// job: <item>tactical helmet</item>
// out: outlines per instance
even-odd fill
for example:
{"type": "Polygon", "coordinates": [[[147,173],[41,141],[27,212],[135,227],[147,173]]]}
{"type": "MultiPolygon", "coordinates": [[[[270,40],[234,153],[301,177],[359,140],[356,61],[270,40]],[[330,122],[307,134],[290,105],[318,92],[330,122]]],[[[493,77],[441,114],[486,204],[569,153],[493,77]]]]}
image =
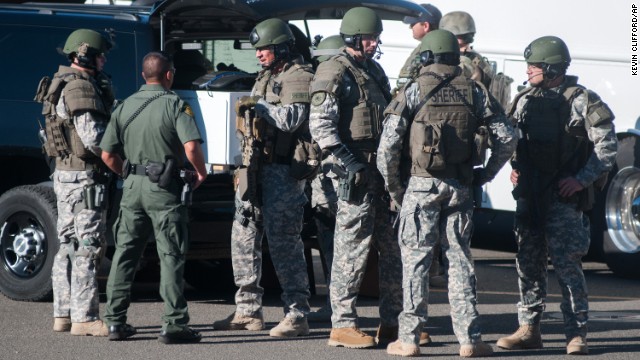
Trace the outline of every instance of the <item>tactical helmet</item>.
{"type": "Polygon", "coordinates": [[[355,7],[346,12],[341,22],[340,30],[340,34],[353,36],[356,35],[366,34],[370,35],[382,33],[383,29],[382,20],[374,10],[364,7],[355,7]]]}
{"type": "Polygon", "coordinates": [[[340,35],[333,35],[323,39],[316,48],[313,52],[313,56],[316,57],[318,62],[322,62],[326,60],[339,52],[339,49],[345,45],[343,40],[340,35]]]}
{"type": "Polygon", "coordinates": [[[456,37],[450,31],[439,29],[428,32],[421,41],[420,52],[431,51],[435,55],[446,53],[460,54],[459,46],[456,37]]]}
{"type": "Polygon", "coordinates": [[[289,27],[285,22],[277,18],[272,18],[263,21],[256,25],[250,34],[250,42],[254,48],[259,48],[267,46],[273,46],[288,43],[294,43],[294,36],[289,27]]]}
{"type": "Polygon", "coordinates": [[[476,31],[475,23],[472,17],[469,13],[462,11],[454,11],[444,15],[440,21],[439,28],[444,30],[448,30],[456,36],[458,36],[466,34],[475,33],[476,31]]]}
{"type": "Polygon", "coordinates": [[[435,62],[436,63],[451,65],[458,65],[460,61],[460,51],[457,39],[452,33],[446,30],[437,29],[429,32],[425,35],[421,41],[420,50],[420,63],[425,66],[435,62]]]}
{"type": "Polygon", "coordinates": [[[531,64],[536,63],[542,63],[550,65],[563,64],[568,66],[571,61],[570,54],[568,48],[563,40],[554,36],[544,36],[533,41],[527,46],[524,52],[524,55],[526,62],[531,64]]]}
{"type": "Polygon", "coordinates": [[[71,33],[67,39],[63,49],[63,52],[68,55],[75,53],[81,56],[85,56],[96,55],[108,52],[112,45],[108,39],[96,31],[87,29],[78,29],[71,33]]]}

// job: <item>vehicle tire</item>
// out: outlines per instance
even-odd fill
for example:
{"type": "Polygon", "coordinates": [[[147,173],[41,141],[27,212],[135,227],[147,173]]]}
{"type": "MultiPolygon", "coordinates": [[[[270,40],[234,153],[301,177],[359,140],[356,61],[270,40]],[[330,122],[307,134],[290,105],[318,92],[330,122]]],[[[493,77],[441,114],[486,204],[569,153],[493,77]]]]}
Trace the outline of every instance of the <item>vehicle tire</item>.
{"type": "Polygon", "coordinates": [[[640,278],[640,235],[640,137],[632,136],[620,139],[616,164],[611,174],[615,174],[610,181],[604,208],[608,231],[604,233],[603,242],[604,257],[608,266],[615,274],[623,277],[640,278]]]}
{"type": "Polygon", "coordinates": [[[3,194],[0,199],[0,291],[10,299],[25,301],[39,301],[51,299],[52,287],[51,274],[54,258],[59,248],[56,229],[57,215],[56,197],[52,187],[41,185],[28,185],[14,188],[3,194]]]}

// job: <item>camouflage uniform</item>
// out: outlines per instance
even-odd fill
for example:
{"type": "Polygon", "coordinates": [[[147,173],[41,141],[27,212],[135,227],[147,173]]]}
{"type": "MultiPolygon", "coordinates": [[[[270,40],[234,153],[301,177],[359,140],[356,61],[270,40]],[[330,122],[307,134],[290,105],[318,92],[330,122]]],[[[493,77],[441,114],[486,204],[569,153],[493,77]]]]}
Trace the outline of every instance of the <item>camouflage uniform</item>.
{"type": "Polygon", "coordinates": [[[58,73],[53,76],[87,82],[94,88],[97,108],[90,110],[70,110],[66,96],[71,96],[63,89],[55,108],[56,116],[73,124],[80,139],[93,160],[88,162],[80,162],[75,155],[56,159],[56,170],[53,175],[54,189],[57,199],[58,216],[57,229],[60,248],[54,259],[52,273],[54,317],[70,317],[73,323],[89,322],[99,319],[99,302],[97,276],[100,260],[104,253],[106,224],[106,201],[101,206],[90,209],[85,206],[85,188],[99,184],[95,176],[100,172],[104,173],[105,168],[99,159],[100,151],[98,146],[107,125],[112,101],[110,84],[100,83],[87,73],[65,66],[60,66],[58,73]]]}
{"type": "MultiPolygon", "coordinates": [[[[473,204],[469,179],[414,175],[410,176],[408,185],[404,184],[400,177],[402,151],[411,125],[418,106],[425,95],[420,93],[419,83],[411,82],[388,108],[378,152],[377,165],[392,197],[401,207],[399,225],[399,241],[402,254],[403,272],[404,308],[399,317],[399,338],[401,342],[417,345],[421,330],[427,319],[428,295],[428,272],[433,260],[433,247],[440,241],[444,253],[448,259],[449,269],[449,300],[454,331],[460,344],[473,344],[480,340],[480,329],[476,307],[476,280],[470,248],[473,204]]],[[[474,83],[472,87],[472,103],[476,108],[476,114],[487,122],[490,134],[491,156],[484,170],[484,181],[492,179],[512,154],[515,144],[515,133],[500,107],[492,103],[486,90],[474,83]]],[[[435,64],[422,68],[440,74],[451,74],[456,67],[435,64]]],[[[458,166],[472,167],[471,163],[464,163],[458,166]]]]}
{"type": "Polygon", "coordinates": [[[420,51],[421,45],[418,45],[412,52],[406,60],[398,76],[397,85],[397,89],[401,88],[412,78],[416,76],[421,66],[420,61],[420,51]]]}
{"type": "Polygon", "coordinates": [[[330,163],[329,166],[324,166],[315,178],[310,182],[311,188],[311,206],[314,210],[314,218],[317,230],[317,237],[325,264],[327,268],[325,274],[327,286],[330,284],[331,270],[333,259],[334,235],[337,210],[337,202],[338,200],[332,179],[328,175],[330,168],[330,163]]]}
{"type": "MultiPolygon", "coordinates": [[[[357,327],[356,299],[364,274],[370,247],[374,245],[379,255],[380,320],[382,326],[392,327],[397,325],[397,316],[401,309],[401,288],[398,280],[401,275],[400,255],[397,243],[394,239],[389,216],[389,202],[379,173],[375,168],[374,155],[378,138],[371,139],[375,146],[367,156],[347,140],[341,130],[348,119],[339,117],[353,110],[345,108],[344,99],[357,99],[361,97],[361,92],[352,72],[357,71],[371,79],[376,78],[377,88],[369,91],[389,95],[390,91],[388,80],[379,65],[372,60],[368,60],[364,63],[358,63],[342,48],[341,53],[320,64],[312,85],[312,99],[310,119],[310,128],[312,136],[323,149],[344,144],[356,153],[362,163],[367,163],[368,182],[365,188],[360,190],[360,201],[350,201],[338,200],[338,209],[334,237],[334,255],[330,288],[330,296],[332,308],[332,328],[350,328],[357,327]],[[318,75],[322,70],[336,79],[324,79],[327,85],[340,84],[331,91],[318,90],[319,84],[318,75]],[[357,65],[342,72],[341,78],[332,70],[339,58],[357,65]]],[[[322,161],[324,166],[335,167],[342,167],[341,161],[332,154],[322,161]]],[[[338,175],[333,171],[329,171],[328,176],[332,178],[334,188],[338,189],[338,175]]],[[[381,102],[376,106],[385,106],[381,102]]]]}
{"type": "MultiPolygon", "coordinates": [[[[560,305],[564,318],[565,333],[568,339],[578,336],[586,337],[588,314],[587,288],[580,259],[588,252],[590,241],[589,219],[583,212],[582,206],[576,204],[576,199],[560,197],[557,186],[549,185],[547,191],[539,191],[532,195],[540,204],[540,214],[542,222],[538,225],[532,222],[531,210],[524,201],[518,201],[515,232],[519,248],[516,260],[521,298],[518,304],[519,325],[539,324],[544,310],[547,291],[547,264],[550,257],[560,284],[563,297],[560,305]]],[[[613,117],[607,108],[605,114],[610,114],[609,118],[603,117],[598,109],[606,108],[595,94],[586,90],[581,90],[569,101],[570,111],[568,115],[567,130],[580,132],[593,146],[593,151],[589,150],[576,168],[570,169],[560,169],[549,183],[554,183],[566,175],[572,176],[585,187],[582,196],[593,189],[593,183],[603,174],[607,174],[614,165],[617,148],[617,139],[612,121],[613,117]]],[[[526,96],[518,96],[514,102],[514,119],[519,122],[524,121],[533,110],[529,103],[531,99],[540,98],[551,99],[556,98],[570,85],[575,85],[578,80],[574,77],[566,76],[563,84],[558,87],[549,89],[529,88],[526,96]]],[[[522,151],[524,147],[519,146],[515,156],[514,169],[527,161],[522,151]]],[[[525,181],[536,181],[528,177],[525,181]]],[[[550,163],[551,159],[547,158],[545,162],[550,163]]],[[[568,138],[574,137],[564,134],[568,138]]]]}
{"type": "MultiPolygon", "coordinates": [[[[291,157],[262,165],[257,181],[261,184],[262,205],[254,204],[249,201],[242,201],[238,192],[236,198],[236,215],[233,223],[231,247],[235,283],[239,288],[235,296],[237,314],[254,317],[262,313],[263,288],[259,285],[262,273],[262,235],[266,232],[270,255],[273,261],[278,279],[283,290],[282,297],[285,315],[296,318],[303,318],[309,311],[308,300],[310,296],[303,243],[300,236],[303,222],[303,208],[307,200],[304,191],[305,181],[295,179],[289,175],[291,157]]],[[[286,93],[288,84],[283,78],[291,80],[294,75],[297,82],[310,82],[312,77],[309,66],[299,57],[286,64],[282,72],[274,75],[270,70],[263,70],[259,75],[251,94],[263,97],[256,106],[256,113],[279,131],[291,133],[297,130],[308,118],[308,103],[298,99],[293,103],[291,99],[273,98],[264,95],[277,93],[272,89],[281,85],[280,95],[286,93]]]]}

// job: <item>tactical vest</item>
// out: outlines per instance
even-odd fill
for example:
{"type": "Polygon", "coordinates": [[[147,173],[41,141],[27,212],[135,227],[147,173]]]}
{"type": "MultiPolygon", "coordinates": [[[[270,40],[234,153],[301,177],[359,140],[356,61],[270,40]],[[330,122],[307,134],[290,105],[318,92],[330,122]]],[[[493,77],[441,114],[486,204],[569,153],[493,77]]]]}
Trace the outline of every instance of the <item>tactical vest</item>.
{"type": "Polygon", "coordinates": [[[338,128],[340,140],[365,162],[371,161],[373,153],[377,150],[377,146],[382,129],[383,111],[391,99],[388,79],[382,69],[375,61],[367,59],[367,70],[357,64],[347,54],[343,52],[322,63],[316,72],[312,86],[311,93],[322,91],[330,93],[339,99],[340,117],[338,128]],[[344,89],[344,76],[350,76],[356,84],[356,89],[344,89]],[[343,93],[338,93],[339,89],[343,89],[343,93]]]}
{"type": "Polygon", "coordinates": [[[397,87],[400,88],[406,84],[409,80],[417,76],[419,72],[418,70],[421,66],[420,59],[420,45],[413,50],[413,51],[407,59],[400,72],[398,76],[397,87]]]}
{"type": "Polygon", "coordinates": [[[60,66],[58,71],[50,81],[48,77],[43,78],[40,83],[34,100],[43,103],[43,114],[46,120],[46,140],[44,148],[48,156],[56,158],[56,169],[65,170],[96,170],[104,167],[101,159],[87,149],[77,133],[73,119],[75,113],[90,111],[93,116],[103,118],[105,126],[109,120],[110,110],[113,99],[110,87],[105,92],[90,74],[65,66],[60,66]],[[69,112],[69,119],[63,119],[56,113],[56,107],[63,90],[65,91],[65,105],[69,112]]]}
{"type": "MultiPolygon", "coordinates": [[[[474,143],[474,134],[480,125],[476,115],[470,112],[469,106],[474,107],[473,92],[474,81],[468,79],[461,73],[426,100],[422,99],[423,106],[416,110],[415,115],[409,129],[408,137],[404,144],[404,152],[411,160],[410,174],[414,176],[444,178],[455,178],[465,183],[469,183],[472,178],[474,143]]],[[[421,68],[417,81],[420,93],[424,98],[435,88],[442,81],[431,74],[435,73],[444,79],[455,72],[457,67],[445,65],[435,64],[421,68]]]]}
{"type": "MultiPolygon", "coordinates": [[[[303,103],[308,104],[310,100],[309,93],[309,86],[313,76],[313,71],[311,65],[305,63],[300,56],[284,67],[280,74],[273,76],[270,70],[262,70],[255,81],[253,95],[263,97],[269,104],[280,105],[287,105],[295,103],[303,103]]],[[[285,132],[266,122],[263,139],[259,139],[264,143],[265,162],[271,162],[290,165],[292,161],[297,140],[302,132],[309,132],[308,119],[293,133],[285,132]]]]}
{"type": "Polygon", "coordinates": [[[474,51],[465,51],[461,56],[461,66],[465,71],[465,75],[470,78],[483,84],[486,88],[490,88],[490,85],[494,76],[494,71],[487,59],[483,57],[478,53],[474,51]]]}
{"type": "Polygon", "coordinates": [[[518,120],[518,126],[526,143],[526,154],[519,153],[518,162],[525,162],[533,167],[543,175],[558,177],[575,175],[579,169],[585,165],[593,149],[593,145],[589,140],[584,123],[569,127],[571,104],[574,98],[584,91],[584,87],[577,84],[577,77],[567,77],[567,81],[560,93],[531,87],[526,89],[517,95],[509,112],[510,117],[514,112],[517,104],[524,95],[527,102],[523,110],[523,118],[518,120]]]}

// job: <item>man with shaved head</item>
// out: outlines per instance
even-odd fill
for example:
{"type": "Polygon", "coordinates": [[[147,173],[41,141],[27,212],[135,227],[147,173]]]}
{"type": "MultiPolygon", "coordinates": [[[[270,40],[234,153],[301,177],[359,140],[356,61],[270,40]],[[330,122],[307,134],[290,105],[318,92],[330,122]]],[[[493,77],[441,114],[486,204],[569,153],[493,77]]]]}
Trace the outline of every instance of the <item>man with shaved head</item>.
{"type": "Polygon", "coordinates": [[[193,188],[197,188],[207,177],[201,145],[202,140],[190,106],[169,90],[173,83],[175,72],[171,58],[162,52],[151,52],[144,57],[142,75],[147,83],[116,108],[101,143],[103,162],[124,179],[123,193],[119,215],[113,230],[116,248],[107,285],[107,301],[105,318],[109,326],[109,340],[123,340],[135,334],[135,328],[127,324],[127,311],[130,301],[130,292],[136,268],[149,236],[153,234],[156,240],[161,272],[160,285],[160,294],[165,302],[162,331],[157,339],[166,344],[200,342],[201,335],[187,326],[189,319],[187,303],[183,295],[183,275],[186,253],[189,246],[187,227],[187,208],[180,200],[183,183],[178,175],[188,160],[195,169],[196,179],[193,188]]]}

